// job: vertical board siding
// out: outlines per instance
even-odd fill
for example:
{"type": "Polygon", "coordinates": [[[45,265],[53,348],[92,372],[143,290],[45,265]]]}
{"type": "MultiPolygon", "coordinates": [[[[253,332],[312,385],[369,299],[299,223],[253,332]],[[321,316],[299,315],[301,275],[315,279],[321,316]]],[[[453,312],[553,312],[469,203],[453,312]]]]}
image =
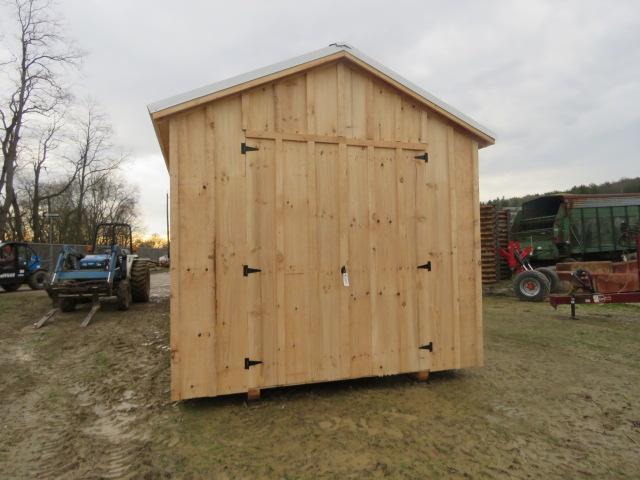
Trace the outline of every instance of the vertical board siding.
{"type": "Polygon", "coordinates": [[[180,193],[174,204],[174,250],[178,250],[179,262],[173,266],[172,277],[177,288],[172,301],[173,316],[181,320],[173,324],[172,350],[177,358],[174,363],[180,373],[174,377],[181,380],[172,389],[172,397],[177,398],[216,395],[215,380],[216,361],[214,356],[215,326],[215,284],[213,254],[214,250],[213,242],[215,215],[215,186],[207,133],[208,127],[205,108],[201,108],[172,119],[171,126],[173,133],[172,152],[176,161],[172,162],[172,167],[179,170],[179,174],[173,176],[177,181],[174,191],[180,193]]]}
{"type": "Polygon", "coordinates": [[[264,361],[261,368],[250,368],[249,387],[256,388],[265,385],[277,384],[278,372],[277,356],[276,265],[276,211],[275,142],[271,140],[262,140],[247,138],[247,143],[259,149],[247,156],[247,239],[248,245],[247,264],[251,267],[261,269],[260,274],[252,274],[245,278],[248,288],[248,357],[264,361]]]}
{"type": "Polygon", "coordinates": [[[315,182],[309,185],[310,192],[316,199],[314,238],[311,239],[310,248],[315,248],[315,273],[317,280],[316,289],[308,294],[317,295],[318,316],[313,318],[317,325],[314,330],[317,347],[317,379],[330,379],[339,368],[341,338],[341,306],[340,299],[341,287],[339,274],[340,262],[340,229],[339,225],[341,205],[338,186],[339,168],[338,146],[334,144],[323,144],[315,143],[314,148],[315,182]]]}
{"type": "Polygon", "coordinates": [[[478,365],[482,363],[482,324],[479,282],[478,144],[444,119],[349,62],[335,62],[215,101],[202,109],[170,119],[170,144],[172,199],[172,397],[176,399],[240,392],[253,388],[478,365]],[[419,146],[378,146],[375,142],[425,143],[423,151],[419,146]],[[245,371],[244,357],[264,362],[245,371]],[[242,270],[245,264],[261,270],[244,278],[242,270]],[[242,156],[240,142],[259,148],[242,156]],[[342,286],[341,266],[348,270],[349,286],[342,286]],[[261,132],[260,138],[245,138],[244,131],[261,132]],[[373,141],[369,146],[357,145],[349,139],[373,141]],[[428,150],[429,163],[414,158],[428,150]],[[433,342],[433,353],[417,347],[433,342]],[[432,271],[416,268],[431,261],[432,271]],[[308,134],[295,141],[286,134],[308,134]]]}
{"type": "Polygon", "coordinates": [[[426,213],[427,245],[431,248],[427,253],[432,264],[432,274],[421,272],[420,277],[429,287],[429,308],[433,333],[433,370],[444,370],[455,366],[454,357],[454,317],[452,247],[452,215],[450,191],[452,187],[449,177],[448,125],[433,114],[429,119],[428,131],[429,135],[429,159],[427,172],[424,177],[430,192],[427,199],[426,213]]]}
{"type": "Polygon", "coordinates": [[[247,355],[247,294],[248,282],[241,272],[247,260],[247,236],[246,205],[247,197],[246,160],[240,151],[240,145],[244,140],[241,129],[241,98],[236,96],[220,100],[211,105],[211,114],[214,138],[213,142],[216,176],[216,211],[215,256],[217,295],[216,308],[216,339],[215,346],[218,394],[247,391],[247,374],[244,368],[244,359],[247,355]]]}

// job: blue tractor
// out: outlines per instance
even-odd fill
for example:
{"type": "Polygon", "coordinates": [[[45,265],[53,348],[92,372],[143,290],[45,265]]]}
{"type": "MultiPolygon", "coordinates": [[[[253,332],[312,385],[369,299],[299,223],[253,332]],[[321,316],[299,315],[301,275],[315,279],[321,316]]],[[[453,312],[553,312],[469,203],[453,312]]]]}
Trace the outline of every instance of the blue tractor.
{"type": "Polygon", "coordinates": [[[28,284],[31,289],[36,290],[44,289],[48,275],[47,271],[41,267],[40,259],[28,243],[20,242],[2,242],[0,245],[0,287],[7,292],[12,292],[18,290],[22,284],[28,284]]]}
{"type": "Polygon", "coordinates": [[[92,246],[89,253],[82,253],[67,245],[61,250],[46,290],[54,303],[54,308],[36,326],[40,326],[53,315],[58,308],[64,312],[74,311],[77,304],[93,302],[93,307],[81,325],[86,326],[95,312],[100,307],[99,298],[115,297],[119,310],[127,310],[132,302],[148,302],[150,293],[150,279],[149,260],[140,258],[133,253],[131,228],[129,224],[115,223],[104,223],[97,226],[92,246]]]}

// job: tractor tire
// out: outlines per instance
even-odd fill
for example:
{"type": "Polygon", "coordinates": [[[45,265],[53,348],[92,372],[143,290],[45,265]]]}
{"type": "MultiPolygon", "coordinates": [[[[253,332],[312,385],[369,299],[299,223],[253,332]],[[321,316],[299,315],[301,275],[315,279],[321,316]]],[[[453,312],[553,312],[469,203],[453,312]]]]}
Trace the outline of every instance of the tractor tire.
{"type": "Polygon", "coordinates": [[[59,301],[59,307],[62,312],[71,312],[75,311],[77,303],[75,299],[69,298],[61,298],[59,301]]]}
{"type": "Polygon", "coordinates": [[[16,283],[10,284],[5,284],[1,286],[4,291],[9,292],[13,292],[19,289],[21,285],[20,281],[16,283]]]}
{"type": "Polygon", "coordinates": [[[523,301],[538,302],[542,302],[549,293],[550,289],[550,283],[546,276],[541,272],[534,270],[529,270],[518,273],[514,279],[513,284],[514,290],[518,298],[523,301]]]}
{"type": "Polygon", "coordinates": [[[132,298],[133,302],[140,303],[148,302],[150,297],[150,271],[148,262],[144,260],[136,260],[133,261],[130,273],[130,279],[132,298]]]}
{"type": "Polygon", "coordinates": [[[547,267],[540,267],[535,270],[544,274],[550,284],[550,293],[558,293],[560,288],[560,279],[557,273],[554,269],[547,267]]]}
{"type": "Polygon", "coordinates": [[[118,285],[117,292],[117,301],[118,309],[124,311],[129,309],[132,299],[131,289],[129,281],[125,279],[120,281],[118,285]]]}
{"type": "Polygon", "coordinates": [[[44,270],[37,270],[29,276],[28,283],[29,287],[33,290],[41,290],[45,289],[48,279],[48,273],[44,270]]]}

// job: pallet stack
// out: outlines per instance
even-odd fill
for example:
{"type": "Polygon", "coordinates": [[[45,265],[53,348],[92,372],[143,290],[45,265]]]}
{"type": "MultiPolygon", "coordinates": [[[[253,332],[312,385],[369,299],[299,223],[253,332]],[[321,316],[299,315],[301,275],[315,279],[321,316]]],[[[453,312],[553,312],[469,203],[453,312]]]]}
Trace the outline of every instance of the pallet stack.
{"type": "Polygon", "coordinates": [[[496,209],[494,205],[481,205],[480,209],[481,229],[481,250],[482,272],[482,284],[492,284],[498,282],[498,258],[496,246],[497,246],[496,209]]]}
{"type": "MultiPolygon", "coordinates": [[[[510,216],[511,212],[509,209],[502,209],[496,212],[496,235],[497,249],[503,248],[507,248],[510,237],[509,233],[511,220],[510,216]]],[[[511,277],[511,272],[507,263],[500,255],[497,255],[497,260],[498,264],[497,271],[497,280],[503,280],[511,277]]]]}

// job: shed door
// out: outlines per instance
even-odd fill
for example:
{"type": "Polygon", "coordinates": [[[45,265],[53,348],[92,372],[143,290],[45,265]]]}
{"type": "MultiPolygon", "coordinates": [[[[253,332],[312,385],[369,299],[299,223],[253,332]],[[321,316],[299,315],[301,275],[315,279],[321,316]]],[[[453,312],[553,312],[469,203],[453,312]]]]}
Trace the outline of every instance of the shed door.
{"type": "Polygon", "coordinates": [[[426,253],[418,251],[417,228],[416,185],[427,164],[414,158],[425,151],[334,143],[282,138],[276,139],[247,137],[246,146],[257,148],[246,153],[248,267],[261,270],[247,275],[248,300],[248,358],[264,362],[248,369],[248,387],[309,382],[429,369],[429,352],[418,348],[428,340],[428,320],[418,304],[419,277],[424,271],[417,268],[426,253]],[[342,266],[349,274],[349,286],[343,284],[342,266]]]}

